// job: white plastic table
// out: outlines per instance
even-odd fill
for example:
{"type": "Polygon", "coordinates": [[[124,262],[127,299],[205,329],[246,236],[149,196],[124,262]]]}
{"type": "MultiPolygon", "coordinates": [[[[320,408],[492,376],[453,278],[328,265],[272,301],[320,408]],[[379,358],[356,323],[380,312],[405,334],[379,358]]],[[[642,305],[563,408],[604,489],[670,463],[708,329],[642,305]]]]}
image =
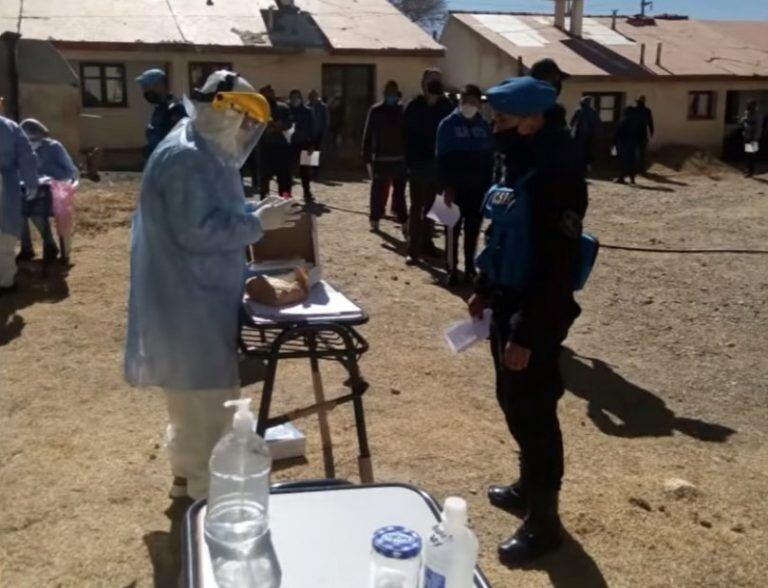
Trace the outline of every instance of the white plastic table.
{"type": "MultiPolygon", "coordinates": [[[[270,499],[270,527],[275,548],[283,573],[281,588],[368,588],[372,539],[373,531],[387,525],[403,525],[416,531],[426,540],[432,528],[439,519],[439,510],[434,500],[427,494],[411,486],[395,484],[376,484],[372,485],[343,485],[274,489],[270,499]]],[[[191,588],[216,588],[203,531],[205,504],[201,501],[191,507],[185,519],[184,538],[185,563],[182,585],[191,588]]],[[[474,588],[491,588],[479,568],[475,574],[474,588]]]]}

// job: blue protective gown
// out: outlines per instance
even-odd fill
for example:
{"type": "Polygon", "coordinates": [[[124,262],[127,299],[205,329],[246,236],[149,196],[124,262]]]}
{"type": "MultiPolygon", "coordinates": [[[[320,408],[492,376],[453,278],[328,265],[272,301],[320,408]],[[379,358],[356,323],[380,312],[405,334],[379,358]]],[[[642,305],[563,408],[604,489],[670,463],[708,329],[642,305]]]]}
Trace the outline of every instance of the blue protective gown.
{"type": "Polygon", "coordinates": [[[245,280],[245,247],[261,238],[263,231],[257,218],[247,212],[242,182],[237,168],[224,165],[211,153],[211,147],[187,120],[179,124],[160,144],[151,156],[144,173],[137,210],[134,216],[131,239],[131,274],[125,362],[125,376],[128,383],[137,386],[159,386],[172,389],[226,388],[238,385],[237,342],[239,315],[245,280]]]}
{"type": "Polygon", "coordinates": [[[37,169],[40,176],[47,176],[60,181],[76,180],[78,176],[78,171],[69,154],[63,145],[59,142],[55,140],[46,138],[42,140],[40,144],[35,150],[38,161],[38,165],[37,169]]]}
{"type": "Polygon", "coordinates": [[[0,233],[19,236],[21,231],[22,217],[21,211],[22,199],[20,185],[21,180],[30,189],[35,190],[38,184],[37,167],[36,157],[26,136],[18,125],[9,119],[0,116],[0,173],[3,185],[0,207],[0,233]]]}

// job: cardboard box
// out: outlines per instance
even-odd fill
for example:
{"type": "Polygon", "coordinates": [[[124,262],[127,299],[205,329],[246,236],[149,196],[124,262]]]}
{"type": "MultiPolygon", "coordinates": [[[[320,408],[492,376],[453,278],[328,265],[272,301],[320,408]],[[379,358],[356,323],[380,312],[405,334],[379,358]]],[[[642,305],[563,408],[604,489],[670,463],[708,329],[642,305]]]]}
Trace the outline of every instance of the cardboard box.
{"type": "Polygon", "coordinates": [[[293,227],[266,232],[261,240],[249,247],[249,269],[251,274],[281,274],[294,269],[298,261],[303,261],[305,266],[308,271],[311,285],[319,283],[322,278],[322,265],[320,260],[316,216],[305,212],[301,216],[300,221],[293,227]]]}

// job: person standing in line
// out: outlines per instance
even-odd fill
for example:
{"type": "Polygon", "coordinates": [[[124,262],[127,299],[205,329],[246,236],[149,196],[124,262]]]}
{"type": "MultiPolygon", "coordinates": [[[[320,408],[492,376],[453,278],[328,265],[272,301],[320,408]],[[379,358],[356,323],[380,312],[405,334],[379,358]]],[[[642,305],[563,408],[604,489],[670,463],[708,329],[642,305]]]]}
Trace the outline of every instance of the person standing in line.
{"type": "Polygon", "coordinates": [[[637,152],[637,165],[641,173],[645,173],[648,166],[648,161],[647,156],[649,143],[655,132],[653,114],[651,109],[646,106],[646,96],[640,96],[636,101],[634,115],[637,119],[638,135],[637,152]]]}
{"type": "Polygon", "coordinates": [[[423,255],[436,256],[437,251],[432,239],[432,224],[426,216],[433,204],[440,187],[436,158],[436,143],[437,129],[441,121],[453,111],[453,107],[449,99],[445,96],[442,75],[440,69],[432,68],[424,71],[422,78],[422,93],[407,104],[404,114],[404,127],[407,169],[410,183],[410,200],[407,265],[415,265],[423,255]]]}
{"type": "Polygon", "coordinates": [[[259,155],[259,170],[260,194],[262,199],[269,197],[270,185],[273,176],[276,180],[279,195],[290,195],[292,191],[292,173],[293,151],[288,137],[293,126],[293,122],[289,106],[276,98],[275,92],[270,84],[261,88],[259,93],[265,97],[270,106],[271,119],[257,148],[259,155]]]}
{"type": "Polygon", "coordinates": [[[619,165],[619,176],[616,182],[624,185],[628,176],[631,184],[635,184],[638,171],[638,157],[641,150],[640,144],[643,130],[640,117],[635,107],[630,106],[625,109],[616,131],[614,146],[619,165]]]}
{"type": "MultiPolygon", "coordinates": [[[[497,155],[497,169],[494,175],[498,178],[502,178],[509,174],[515,174],[517,169],[526,169],[530,164],[530,159],[532,152],[530,145],[531,137],[520,135],[515,127],[494,133],[497,155]]],[[[564,82],[570,78],[569,74],[563,71],[552,58],[544,58],[532,64],[529,75],[535,79],[549,83],[555,90],[557,98],[561,94],[564,82]]],[[[556,102],[544,115],[549,126],[555,126],[563,129],[567,127],[567,112],[563,105],[556,102]]]]}
{"type": "MultiPolygon", "coordinates": [[[[51,138],[48,128],[35,119],[25,119],[20,126],[29,139],[37,158],[39,178],[46,177],[54,180],[75,183],[79,174],[78,170],[64,146],[58,141],[51,138]]],[[[46,262],[54,260],[58,257],[59,249],[56,243],[51,226],[50,217],[52,210],[47,210],[40,216],[32,216],[31,219],[41,236],[43,241],[43,258],[46,262]]],[[[17,259],[21,261],[28,261],[35,257],[27,217],[22,220],[21,241],[21,249],[17,259]]]]}
{"type": "Polygon", "coordinates": [[[756,169],[756,165],[763,129],[762,119],[757,101],[753,99],[748,102],[746,109],[740,120],[745,153],[746,165],[745,177],[750,177],[754,176],[756,169]]]}
{"type": "Polygon", "coordinates": [[[294,124],[294,131],[291,139],[294,155],[294,166],[298,165],[304,200],[308,204],[315,200],[311,190],[311,182],[312,166],[301,164],[301,154],[304,150],[310,155],[319,148],[315,126],[314,112],[305,104],[300,90],[294,89],[289,93],[289,103],[294,124]]]}
{"type": "Polygon", "coordinates": [[[363,136],[362,153],[363,160],[369,168],[371,177],[370,202],[370,214],[369,218],[371,231],[377,232],[385,210],[387,192],[391,184],[393,192],[393,208],[406,237],[408,217],[405,193],[406,181],[404,134],[403,135],[404,112],[399,95],[398,83],[391,79],[385,84],[383,100],[371,107],[368,113],[363,136]]]}
{"type": "Polygon", "coordinates": [[[590,96],[582,96],[580,103],[580,107],[574,114],[571,120],[571,132],[576,144],[577,148],[582,156],[585,172],[589,171],[594,155],[595,138],[598,132],[601,122],[598,113],[593,107],[593,98],[590,96]]]}
{"type": "Polygon", "coordinates": [[[313,178],[316,182],[319,176],[320,168],[323,163],[323,152],[325,148],[325,143],[329,134],[330,120],[329,110],[327,106],[316,89],[311,89],[308,95],[308,106],[313,111],[315,127],[315,142],[316,146],[321,152],[321,156],[320,165],[315,168],[313,178]]]}
{"type": "Polygon", "coordinates": [[[187,116],[183,104],[171,94],[166,73],[161,69],[154,68],[146,71],[136,78],[136,82],[141,86],[145,100],[155,106],[149,123],[145,132],[146,142],[143,153],[145,162],[157,146],[179,121],[187,116]]]}
{"type": "Polygon", "coordinates": [[[512,536],[497,547],[500,560],[508,566],[522,566],[558,548],[564,541],[558,506],[564,470],[563,441],[556,408],[564,390],[559,364],[563,341],[581,310],[574,299],[575,273],[579,261],[582,226],[588,203],[587,186],[570,133],[557,122],[544,114],[555,104],[556,96],[553,86],[530,77],[512,78],[485,92],[493,110],[496,133],[515,128],[520,136],[529,138],[530,156],[524,164],[508,172],[503,186],[485,199],[484,212],[491,221],[486,245],[476,260],[480,272],[467,307],[471,316],[480,319],[488,308],[492,312],[491,347],[496,377],[496,394],[511,433],[520,448],[520,478],[511,484],[491,486],[487,492],[492,506],[525,514],[524,522],[512,536]]]}
{"type": "Polygon", "coordinates": [[[16,277],[17,271],[15,247],[21,233],[22,220],[22,198],[21,183],[23,182],[28,195],[34,194],[38,186],[37,160],[29,140],[18,124],[0,115],[0,296],[16,290],[16,277]]]}
{"type": "Polygon", "coordinates": [[[209,480],[208,463],[212,449],[232,419],[223,402],[240,396],[237,340],[239,311],[245,286],[246,246],[260,240],[266,232],[296,225],[301,213],[299,203],[274,196],[256,204],[246,202],[239,170],[260,137],[271,114],[267,103],[246,80],[231,71],[215,71],[193,96],[194,111],[161,142],[146,166],[131,232],[130,285],[124,363],[125,380],[132,386],[161,388],[167,403],[170,426],[169,455],[174,478],[170,492],[171,498],[206,498],[209,480]],[[234,106],[223,109],[212,106],[224,94],[229,94],[234,106]]]}
{"type": "Polygon", "coordinates": [[[453,251],[449,252],[449,267],[448,286],[458,285],[458,243],[462,225],[464,230],[464,255],[465,279],[467,283],[472,283],[476,275],[474,260],[482,221],[482,204],[484,196],[492,182],[493,168],[493,140],[490,126],[480,113],[482,105],[482,92],[478,86],[468,85],[461,90],[459,107],[439,124],[437,138],[437,156],[441,181],[445,188],[445,200],[448,205],[457,204],[461,212],[461,219],[454,229],[453,251]]]}

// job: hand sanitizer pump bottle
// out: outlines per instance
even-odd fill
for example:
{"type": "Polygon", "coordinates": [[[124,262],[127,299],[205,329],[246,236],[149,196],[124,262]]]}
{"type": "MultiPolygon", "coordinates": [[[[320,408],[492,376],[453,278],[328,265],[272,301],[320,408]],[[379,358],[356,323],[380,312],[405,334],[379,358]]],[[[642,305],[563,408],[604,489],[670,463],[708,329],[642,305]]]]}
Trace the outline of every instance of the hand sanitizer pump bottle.
{"type": "Polygon", "coordinates": [[[250,399],[226,401],[225,406],[236,406],[232,430],[228,431],[215,446],[209,463],[210,475],[209,496],[205,521],[205,537],[211,556],[215,577],[219,588],[279,588],[281,581],[281,571],[271,540],[268,521],[268,504],[270,484],[271,458],[267,443],[256,433],[255,418],[249,407],[250,399]]]}

